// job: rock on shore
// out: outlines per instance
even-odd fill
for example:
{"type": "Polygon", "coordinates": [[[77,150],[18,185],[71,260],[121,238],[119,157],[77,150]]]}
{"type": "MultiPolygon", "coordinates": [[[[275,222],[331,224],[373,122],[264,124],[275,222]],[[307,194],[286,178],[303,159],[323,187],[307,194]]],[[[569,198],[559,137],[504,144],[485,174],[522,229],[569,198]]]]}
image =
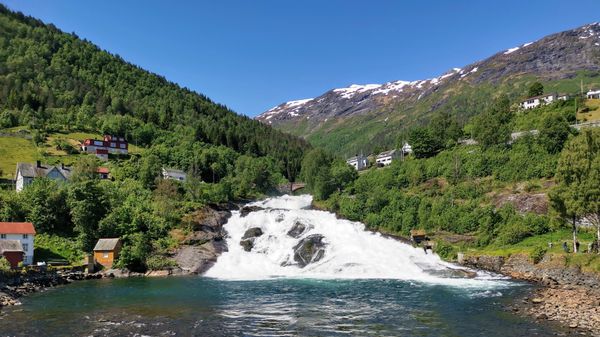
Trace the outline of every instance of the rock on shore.
{"type": "Polygon", "coordinates": [[[191,219],[193,231],[183,242],[174,255],[174,259],[183,272],[189,274],[200,274],[212,267],[221,253],[227,250],[227,246],[224,240],[226,233],[223,226],[231,215],[231,213],[228,209],[217,206],[208,206],[199,210],[192,214],[191,219]]]}
{"type": "Polygon", "coordinates": [[[468,266],[500,273],[517,279],[530,281],[542,284],[544,288],[537,290],[531,299],[527,299],[523,304],[523,312],[537,319],[556,321],[572,329],[584,330],[590,332],[592,336],[600,336],[600,275],[596,273],[586,272],[577,267],[566,267],[565,256],[548,254],[537,264],[533,263],[525,254],[514,254],[507,258],[498,256],[459,256],[459,263],[468,266]]]}

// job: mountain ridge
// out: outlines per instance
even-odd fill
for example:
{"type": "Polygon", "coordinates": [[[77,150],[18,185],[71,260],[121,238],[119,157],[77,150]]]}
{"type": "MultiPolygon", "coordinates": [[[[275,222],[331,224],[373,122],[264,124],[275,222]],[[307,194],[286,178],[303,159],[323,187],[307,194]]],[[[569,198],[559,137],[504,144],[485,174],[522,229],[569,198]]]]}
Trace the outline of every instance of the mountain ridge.
{"type": "MultiPolygon", "coordinates": [[[[474,108],[479,111],[484,105],[480,99],[466,98],[474,101],[460,104],[447,105],[457,93],[479,87],[488,87],[497,88],[505,84],[514,87],[502,89],[514,100],[522,97],[525,85],[513,85],[519,82],[531,82],[534,78],[550,84],[547,88],[553,90],[565,89],[558,85],[553,89],[553,83],[578,77],[593,78],[593,82],[586,81],[586,85],[596,85],[600,72],[600,23],[594,22],[577,28],[549,35],[538,40],[500,51],[485,59],[474,62],[461,68],[454,68],[435,78],[412,81],[392,81],[382,84],[351,85],[347,87],[332,89],[314,98],[285,102],[255,117],[259,121],[295,135],[305,137],[314,144],[332,148],[342,148],[351,151],[378,138],[385,138],[385,133],[377,132],[364,141],[348,145],[336,140],[332,146],[328,146],[326,131],[340,132],[351,119],[354,124],[360,124],[358,120],[367,116],[374,117],[383,117],[383,121],[402,119],[413,124],[440,109],[456,110],[466,106],[468,111],[474,108]]],[[[459,118],[464,120],[477,112],[465,111],[457,114],[459,118]]],[[[569,91],[575,91],[574,84],[570,83],[569,91]]]]}

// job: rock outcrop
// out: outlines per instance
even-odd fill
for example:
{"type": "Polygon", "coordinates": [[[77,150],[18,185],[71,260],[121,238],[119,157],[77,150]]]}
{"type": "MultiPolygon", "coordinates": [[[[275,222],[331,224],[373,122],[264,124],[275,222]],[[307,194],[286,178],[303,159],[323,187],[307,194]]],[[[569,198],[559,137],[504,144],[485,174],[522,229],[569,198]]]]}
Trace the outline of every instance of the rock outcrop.
{"type": "Polygon", "coordinates": [[[311,228],[310,227],[310,226],[303,223],[297,220],[287,233],[287,235],[293,238],[298,238],[304,233],[311,228]]]}
{"type": "Polygon", "coordinates": [[[311,263],[317,262],[323,258],[325,254],[326,243],[323,242],[324,236],[319,234],[312,234],[303,239],[293,248],[294,252],[294,259],[298,265],[298,266],[302,268],[311,263]]]}
{"type": "Polygon", "coordinates": [[[231,215],[231,213],[228,209],[217,206],[208,206],[195,212],[188,217],[188,221],[192,224],[193,232],[184,240],[182,245],[178,248],[173,257],[175,261],[181,269],[182,273],[196,274],[200,274],[212,267],[221,253],[227,250],[227,248],[224,238],[226,234],[223,226],[231,215]]]}

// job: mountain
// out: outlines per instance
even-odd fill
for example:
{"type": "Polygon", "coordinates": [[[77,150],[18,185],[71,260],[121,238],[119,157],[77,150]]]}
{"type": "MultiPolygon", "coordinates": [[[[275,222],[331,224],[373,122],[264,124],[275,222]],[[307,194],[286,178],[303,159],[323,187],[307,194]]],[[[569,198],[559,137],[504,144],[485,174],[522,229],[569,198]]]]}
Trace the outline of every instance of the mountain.
{"type": "Polygon", "coordinates": [[[425,122],[436,112],[446,113],[464,123],[469,118],[478,113],[496,96],[506,93],[514,103],[525,96],[530,83],[541,80],[547,91],[558,91],[578,94],[582,80],[585,89],[600,86],[600,23],[593,23],[571,30],[551,35],[535,41],[502,51],[484,60],[459,68],[455,68],[435,78],[415,81],[394,81],[383,84],[352,85],[348,87],[331,90],[316,98],[291,101],[277,106],[257,116],[257,120],[282,130],[308,139],[313,145],[322,146],[346,155],[359,151],[370,151],[377,147],[394,146],[400,131],[416,124],[425,122]]]}
{"type": "MultiPolygon", "coordinates": [[[[207,145],[228,147],[238,153],[256,157],[269,156],[275,158],[282,168],[283,174],[288,174],[290,167],[283,167],[293,162],[292,171],[298,171],[303,152],[309,145],[303,140],[283,133],[249,118],[235,113],[223,105],[215,103],[205,96],[171,82],[124,60],[73,34],[64,33],[51,24],[14,12],[0,4],[0,129],[25,125],[41,139],[56,131],[82,131],[98,133],[113,133],[125,136],[133,143],[143,146],[149,146],[166,137],[177,138],[180,144],[184,138],[207,145]]],[[[191,169],[190,160],[178,158],[168,160],[185,170],[191,169]]]]}

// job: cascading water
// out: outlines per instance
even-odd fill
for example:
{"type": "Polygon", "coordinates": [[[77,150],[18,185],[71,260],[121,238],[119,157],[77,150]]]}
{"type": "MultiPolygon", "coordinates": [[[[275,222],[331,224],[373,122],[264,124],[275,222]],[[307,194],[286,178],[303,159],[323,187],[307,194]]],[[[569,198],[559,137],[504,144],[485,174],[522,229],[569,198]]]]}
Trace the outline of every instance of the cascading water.
{"type": "Polygon", "coordinates": [[[493,282],[497,287],[498,279],[482,272],[473,278],[459,278],[447,276],[458,268],[443,261],[435,254],[427,254],[422,250],[384,236],[366,231],[361,223],[338,219],[332,213],[309,209],[313,198],[309,195],[291,196],[287,195],[249,204],[263,208],[243,216],[240,212],[235,212],[224,227],[228,233],[227,243],[228,251],[222,254],[215,265],[205,275],[209,277],[236,280],[255,280],[282,277],[332,279],[354,279],[385,278],[480,287],[493,282]],[[309,250],[318,246],[324,251],[309,257],[306,265],[297,257],[298,246],[312,239],[316,239],[305,246],[309,250]],[[250,239],[251,243],[244,248],[240,243],[249,230],[256,232],[250,239]]]}

